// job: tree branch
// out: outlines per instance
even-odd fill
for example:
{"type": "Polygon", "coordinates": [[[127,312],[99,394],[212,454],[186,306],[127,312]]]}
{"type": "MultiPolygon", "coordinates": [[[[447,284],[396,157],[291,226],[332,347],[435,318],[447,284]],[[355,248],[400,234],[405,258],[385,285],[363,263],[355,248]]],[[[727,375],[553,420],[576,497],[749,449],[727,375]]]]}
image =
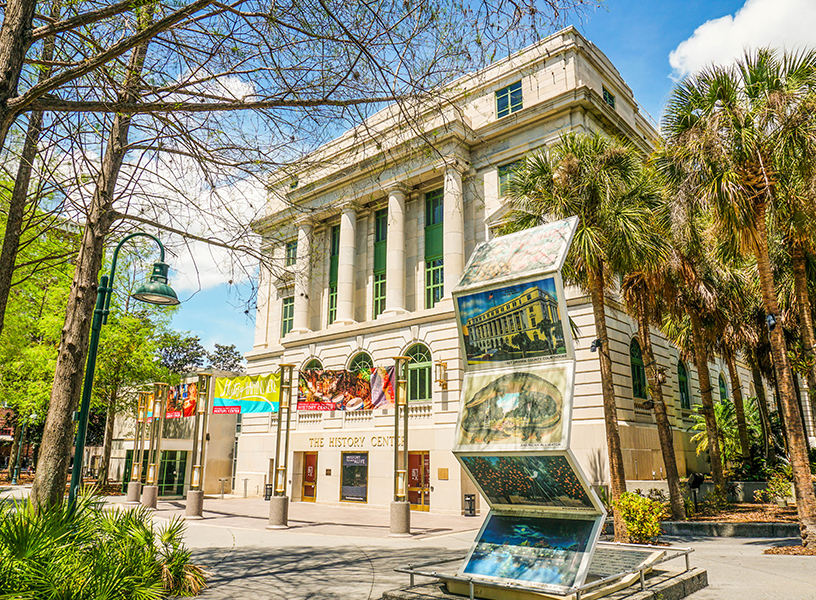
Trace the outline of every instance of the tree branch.
{"type": "Polygon", "coordinates": [[[30,44],[42,38],[58,34],[78,27],[83,25],[87,25],[124,12],[148,3],[148,0],[124,0],[122,1],[97,10],[91,11],[70,17],[61,21],[50,23],[33,29],[30,44]]]}

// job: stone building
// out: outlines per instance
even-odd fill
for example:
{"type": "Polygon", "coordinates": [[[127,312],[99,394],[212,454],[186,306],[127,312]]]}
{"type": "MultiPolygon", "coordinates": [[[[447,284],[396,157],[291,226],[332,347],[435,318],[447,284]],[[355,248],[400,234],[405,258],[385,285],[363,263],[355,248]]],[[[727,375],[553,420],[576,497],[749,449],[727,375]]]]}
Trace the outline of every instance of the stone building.
{"type": "MultiPolygon", "coordinates": [[[[507,215],[508,203],[503,193],[514,163],[530,152],[555,142],[563,132],[600,131],[626,139],[646,154],[658,135],[614,66],[600,50],[570,27],[524,50],[453,82],[407,127],[396,108],[386,108],[366,122],[366,132],[351,130],[310,156],[310,167],[270,185],[266,215],[254,225],[283,273],[261,275],[254,348],[247,354],[249,375],[274,372],[282,362],[299,368],[355,369],[363,365],[389,366],[397,355],[409,355],[409,485],[411,502],[417,509],[456,513],[463,509],[463,495],[475,492],[451,452],[463,372],[451,293],[474,246],[492,237],[507,215]]],[[[299,412],[293,415],[289,463],[290,495],[293,501],[360,502],[387,507],[393,491],[393,408],[351,411],[299,412]]],[[[630,480],[657,480],[665,476],[653,414],[645,405],[647,390],[636,325],[611,296],[608,323],[626,473],[630,480]]],[[[569,316],[578,328],[572,446],[587,473],[599,486],[608,481],[599,363],[590,346],[595,334],[589,297],[574,289],[567,291],[569,316]]],[[[708,469],[689,444],[692,405],[701,401],[694,367],[680,360],[678,351],[656,335],[655,357],[666,372],[665,390],[680,471],[708,469]]],[[[271,480],[275,443],[275,416],[247,414],[240,421],[235,480],[249,479],[250,490],[271,480]]],[[[472,343],[486,351],[483,322],[474,323],[472,343]]],[[[710,364],[713,382],[729,378],[723,364],[710,364]]],[[[503,327],[534,333],[532,324],[505,320],[503,327]]],[[[740,384],[749,392],[750,375],[744,371],[740,384]]],[[[539,301],[541,315],[550,309],[539,301]]]]}

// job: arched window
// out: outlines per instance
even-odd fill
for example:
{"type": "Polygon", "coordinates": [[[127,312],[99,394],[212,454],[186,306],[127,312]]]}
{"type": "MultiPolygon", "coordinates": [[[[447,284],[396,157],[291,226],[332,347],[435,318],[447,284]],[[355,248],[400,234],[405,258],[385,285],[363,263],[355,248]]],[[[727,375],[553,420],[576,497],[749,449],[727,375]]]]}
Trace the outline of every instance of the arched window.
{"type": "Polygon", "coordinates": [[[680,398],[681,402],[681,408],[686,409],[691,409],[691,399],[688,374],[685,366],[682,361],[678,361],[677,366],[680,398]]]}
{"type": "Polygon", "coordinates": [[[323,368],[322,363],[317,359],[315,358],[308,361],[304,366],[302,370],[304,371],[311,370],[322,370],[323,368]]]}
{"type": "Polygon", "coordinates": [[[719,385],[719,389],[720,399],[721,402],[728,401],[729,397],[728,391],[725,379],[722,373],[720,373],[718,381],[719,385]]]}
{"type": "Polygon", "coordinates": [[[408,391],[408,401],[430,401],[432,398],[432,391],[431,387],[432,381],[432,363],[431,354],[429,348],[423,344],[415,344],[409,348],[405,355],[410,357],[407,367],[408,371],[407,381],[408,391]]]}
{"type": "Polygon", "coordinates": [[[348,371],[355,372],[365,369],[371,369],[373,366],[373,361],[371,357],[367,352],[362,351],[354,355],[348,366],[348,371]]]}
{"type": "Polygon", "coordinates": [[[633,392],[633,397],[637,399],[647,399],[647,390],[645,369],[640,346],[637,339],[633,339],[630,345],[630,358],[633,392]]]}

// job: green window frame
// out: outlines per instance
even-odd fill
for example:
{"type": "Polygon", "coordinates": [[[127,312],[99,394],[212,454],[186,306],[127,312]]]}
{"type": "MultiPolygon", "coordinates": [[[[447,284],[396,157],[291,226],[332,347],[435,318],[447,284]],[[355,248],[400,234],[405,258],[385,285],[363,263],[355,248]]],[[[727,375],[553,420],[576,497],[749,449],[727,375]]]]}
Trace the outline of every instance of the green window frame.
{"type": "Polygon", "coordinates": [[[374,275],[373,288],[373,316],[375,318],[384,312],[386,305],[386,273],[378,273],[374,275]]]}
{"type": "Polygon", "coordinates": [[[444,189],[436,189],[425,194],[426,203],[425,248],[425,309],[433,308],[443,295],[444,282],[443,251],[444,189]]]}
{"type": "Polygon", "coordinates": [[[373,286],[373,318],[377,317],[385,310],[386,298],[387,236],[388,210],[385,208],[375,211],[374,267],[373,272],[374,277],[373,286]]]}
{"type": "Polygon", "coordinates": [[[297,254],[298,244],[297,240],[286,242],[285,253],[285,266],[294,266],[297,261],[297,254]]]}
{"type": "Polygon", "coordinates": [[[340,225],[333,225],[330,231],[330,250],[329,283],[328,314],[327,324],[331,325],[336,319],[337,307],[338,276],[339,262],[340,234],[340,225]]]}
{"type": "Polygon", "coordinates": [[[515,176],[518,169],[522,164],[520,160],[498,167],[499,192],[500,196],[504,196],[508,194],[510,185],[515,176]]]}
{"type": "Polygon", "coordinates": [[[408,402],[432,401],[432,360],[431,353],[428,347],[423,344],[419,343],[410,347],[404,355],[411,359],[407,362],[407,374],[408,402]]]}
{"type": "Polygon", "coordinates": [[[507,116],[523,108],[523,98],[521,81],[518,81],[496,91],[495,95],[496,101],[497,117],[500,118],[507,116]]]}
{"type": "Polygon", "coordinates": [[[647,386],[645,368],[643,360],[641,348],[637,339],[633,339],[630,345],[630,360],[632,380],[633,398],[645,400],[648,399],[647,392],[647,386]]]}
{"type": "Polygon", "coordinates": [[[431,261],[426,261],[425,276],[425,288],[426,296],[425,301],[426,309],[433,308],[442,298],[444,291],[444,270],[443,259],[439,258],[431,261]]]}
{"type": "Polygon", "coordinates": [[[688,372],[683,361],[678,361],[677,367],[678,373],[678,378],[681,407],[682,409],[691,410],[691,397],[690,393],[688,372]]]}
{"type": "Polygon", "coordinates": [[[615,99],[615,95],[613,94],[604,86],[602,89],[603,100],[613,109],[615,109],[616,103],[615,99]]]}
{"type": "Polygon", "coordinates": [[[323,365],[319,359],[313,358],[306,363],[302,369],[303,371],[314,370],[323,370],[323,365]]]}
{"type": "Polygon", "coordinates": [[[283,298],[282,303],[282,314],[281,337],[283,337],[289,333],[293,328],[294,314],[294,296],[293,296],[283,298]]]}
{"type": "Polygon", "coordinates": [[[361,351],[354,355],[350,362],[349,361],[348,371],[353,372],[357,372],[364,369],[371,369],[373,366],[373,360],[370,354],[364,351],[361,351]]]}
{"type": "Polygon", "coordinates": [[[718,379],[719,391],[720,397],[720,401],[723,402],[727,401],[730,399],[726,382],[723,374],[720,372],[718,379]]]}

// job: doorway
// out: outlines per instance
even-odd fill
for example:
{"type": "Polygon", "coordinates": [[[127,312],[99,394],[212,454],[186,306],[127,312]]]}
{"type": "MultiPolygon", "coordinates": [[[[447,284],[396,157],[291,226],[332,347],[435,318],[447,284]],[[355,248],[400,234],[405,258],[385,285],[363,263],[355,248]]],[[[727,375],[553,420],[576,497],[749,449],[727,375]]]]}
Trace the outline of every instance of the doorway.
{"type": "Polygon", "coordinates": [[[408,461],[408,498],[412,510],[425,511],[429,511],[430,505],[430,453],[427,451],[409,452],[408,461]]]}
{"type": "Polygon", "coordinates": [[[317,452],[304,452],[304,460],[302,492],[302,501],[311,502],[315,502],[316,498],[317,461],[317,452]]]}

